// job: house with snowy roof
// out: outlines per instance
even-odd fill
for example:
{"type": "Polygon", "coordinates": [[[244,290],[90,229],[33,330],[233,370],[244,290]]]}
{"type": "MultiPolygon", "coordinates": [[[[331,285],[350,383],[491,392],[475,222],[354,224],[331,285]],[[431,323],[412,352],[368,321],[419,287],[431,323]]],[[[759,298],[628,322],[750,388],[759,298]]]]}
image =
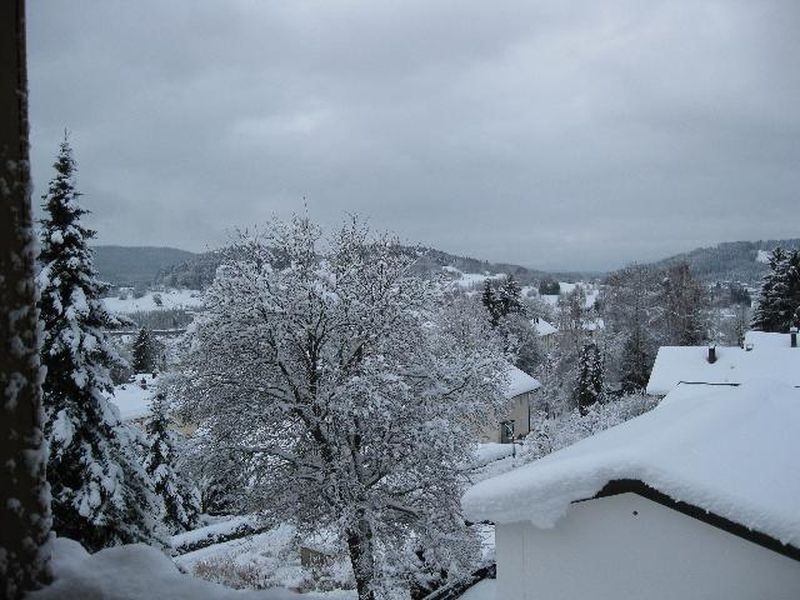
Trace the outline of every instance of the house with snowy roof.
{"type": "Polygon", "coordinates": [[[513,365],[509,365],[508,372],[508,377],[504,394],[508,401],[506,410],[497,421],[489,423],[481,433],[480,438],[481,443],[495,442],[502,443],[509,443],[528,434],[531,428],[531,407],[534,391],[541,387],[541,383],[536,379],[513,365]]]}
{"type": "Polygon", "coordinates": [[[557,344],[557,339],[558,329],[553,325],[547,321],[539,317],[534,317],[530,322],[535,332],[543,347],[547,352],[551,352],[557,344]]]}
{"type": "Polygon", "coordinates": [[[672,600],[679,598],[741,600],[800,598],[800,441],[800,389],[780,382],[753,379],[737,386],[706,386],[687,395],[683,383],[668,394],[656,409],[508,473],[480,482],[466,492],[461,502],[468,520],[489,521],[496,524],[497,575],[494,598],[572,600],[576,598],[672,600]]]}
{"type": "Polygon", "coordinates": [[[648,394],[664,396],[681,384],[704,385],[739,385],[749,380],[764,378],[782,382],[800,388],[800,350],[797,346],[797,332],[787,334],[755,332],[747,332],[744,347],[694,346],[673,347],[668,345],[659,349],[646,390],[648,394]]]}

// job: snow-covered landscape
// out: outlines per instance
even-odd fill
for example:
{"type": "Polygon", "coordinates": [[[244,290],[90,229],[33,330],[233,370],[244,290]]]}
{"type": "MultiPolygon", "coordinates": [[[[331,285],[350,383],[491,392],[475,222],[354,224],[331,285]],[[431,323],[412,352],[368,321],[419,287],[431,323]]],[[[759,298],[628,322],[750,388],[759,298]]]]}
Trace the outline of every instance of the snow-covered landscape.
{"type": "Polygon", "coordinates": [[[225,600],[795,600],[800,597],[800,245],[796,221],[800,152],[796,99],[800,94],[799,10],[788,0],[761,3],[489,2],[157,2],[123,3],[9,0],[0,9],[0,600],[225,600]]]}

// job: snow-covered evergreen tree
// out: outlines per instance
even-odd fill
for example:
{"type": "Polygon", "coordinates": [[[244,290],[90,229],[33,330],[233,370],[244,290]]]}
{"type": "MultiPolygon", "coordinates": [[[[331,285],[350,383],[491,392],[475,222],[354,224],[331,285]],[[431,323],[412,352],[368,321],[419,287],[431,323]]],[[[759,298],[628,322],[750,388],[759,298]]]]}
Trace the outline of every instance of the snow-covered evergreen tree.
{"type": "Polygon", "coordinates": [[[67,140],[61,144],[55,167],[56,173],[44,197],[46,217],[42,222],[39,285],[41,292],[39,307],[44,334],[40,358],[47,371],[43,386],[46,421],[45,432],[50,449],[47,477],[52,487],[54,527],[58,534],[76,539],[92,551],[113,544],[153,540],[156,530],[154,495],[149,481],[133,449],[131,434],[107,399],[112,390],[108,369],[119,360],[105,332],[115,321],[106,311],[100,299],[104,286],[97,278],[88,241],[95,234],[79,222],[86,211],[78,204],[74,178],[75,164],[67,140]]]}
{"type": "Polygon", "coordinates": [[[578,375],[574,391],[576,404],[582,414],[587,414],[591,406],[601,398],[603,391],[603,369],[600,351],[596,344],[590,343],[585,345],[579,356],[578,375]]]}
{"type": "Polygon", "coordinates": [[[146,424],[147,454],[144,465],[153,482],[156,494],[160,497],[164,508],[163,522],[172,534],[191,529],[196,526],[200,512],[200,492],[178,473],[178,441],[176,432],[171,428],[171,420],[168,414],[164,395],[159,393],[151,404],[152,413],[146,424]]]}
{"type": "Polygon", "coordinates": [[[182,391],[195,421],[208,428],[210,451],[237,453],[242,496],[251,506],[307,529],[333,528],[351,559],[360,600],[382,596],[382,584],[404,578],[400,572],[408,563],[410,540],[424,540],[431,560],[450,560],[445,569],[454,576],[471,566],[462,562],[471,543],[460,512],[460,497],[465,483],[462,465],[468,462],[480,423],[503,409],[503,357],[492,341],[491,327],[485,319],[466,320],[449,306],[435,284],[412,275],[415,256],[389,237],[374,237],[357,221],[345,227],[325,246],[319,229],[303,217],[286,225],[276,224],[263,239],[247,237],[231,249],[206,297],[207,312],[199,321],[182,391]]]}
{"type": "Polygon", "coordinates": [[[145,327],[141,327],[132,345],[132,356],[131,367],[134,373],[143,373],[156,371],[157,365],[157,360],[154,343],[151,332],[145,327]]]}
{"type": "Polygon", "coordinates": [[[763,331],[787,333],[791,327],[800,326],[800,250],[786,251],[779,247],[774,249],[769,258],[769,272],[763,277],[761,290],[757,306],[754,312],[752,324],[753,328],[763,331]]]}

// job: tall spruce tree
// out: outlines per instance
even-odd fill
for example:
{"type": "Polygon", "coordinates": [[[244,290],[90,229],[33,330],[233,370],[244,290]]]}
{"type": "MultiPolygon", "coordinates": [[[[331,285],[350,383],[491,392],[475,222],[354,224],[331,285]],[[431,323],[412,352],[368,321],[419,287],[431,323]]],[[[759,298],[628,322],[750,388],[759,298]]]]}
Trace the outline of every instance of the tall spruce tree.
{"type": "Polygon", "coordinates": [[[753,316],[752,327],[761,331],[786,333],[790,328],[800,325],[800,251],[796,250],[788,252],[779,247],[774,249],[769,259],[769,270],[762,280],[762,285],[758,304],[753,316]]]}
{"type": "Polygon", "coordinates": [[[163,394],[158,394],[152,404],[152,414],[146,425],[147,446],[148,450],[145,462],[145,469],[152,479],[157,493],[163,503],[163,520],[169,531],[173,534],[193,528],[197,523],[200,511],[200,492],[179,474],[177,464],[178,460],[177,435],[171,428],[171,423],[163,394]]]}
{"type": "Polygon", "coordinates": [[[595,343],[591,342],[583,347],[579,356],[578,377],[575,388],[575,399],[581,414],[584,415],[588,413],[589,407],[599,400],[603,391],[603,372],[599,348],[595,343]]]}
{"type": "Polygon", "coordinates": [[[135,373],[144,373],[154,371],[156,367],[156,362],[154,342],[151,333],[146,327],[141,327],[133,343],[131,367],[135,373]]]}
{"type": "Polygon", "coordinates": [[[39,285],[41,292],[39,307],[44,331],[41,360],[47,371],[43,384],[43,396],[46,420],[45,433],[50,449],[47,477],[51,485],[54,528],[58,534],[76,539],[91,551],[114,544],[153,540],[158,522],[152,511],[157,507],[151,485],[131,442],[131,434],[107,399],[112,390],[108,369],[120,361],[104,330],[116,323],[102,305],[100,297],[105,287],[97,278],[92,253],[87,243],[95,234],[80,223],[86,211],[78,203],[74,176],[76,168],[70,147],[65,137],[54,165],[56,172],[43,199],[47,217],[42,222],[39,285]]]}

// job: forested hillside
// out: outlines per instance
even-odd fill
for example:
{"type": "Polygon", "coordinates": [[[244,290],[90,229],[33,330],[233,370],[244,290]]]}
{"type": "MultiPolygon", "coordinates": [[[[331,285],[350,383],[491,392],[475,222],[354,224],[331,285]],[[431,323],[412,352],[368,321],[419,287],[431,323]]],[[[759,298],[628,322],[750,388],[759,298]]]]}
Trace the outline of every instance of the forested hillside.
{"type": "Polygon", "coordinates": [[[786,248],[800,248],[800,237],[795,239],[727,242],[711,247],[699,248],[652,263],[656,267],[665,267],[683,262],[688,263],[693,273],[706,282],[729,281],[738,281],[754,285],[758,283],[768,269],[765,260],[766,253],[778,246],[786,248]]]}
{"type": "Polygon", "coordinates": [[[197,255],[188,251],[167,247],[132,247],[108,245],[98,245],[93,247],[95,256],[94,263],[101,279],[117,286],[124,286],[145,287],[151,285],[160,271],[168,266],[188,260],[197,255]]]}

